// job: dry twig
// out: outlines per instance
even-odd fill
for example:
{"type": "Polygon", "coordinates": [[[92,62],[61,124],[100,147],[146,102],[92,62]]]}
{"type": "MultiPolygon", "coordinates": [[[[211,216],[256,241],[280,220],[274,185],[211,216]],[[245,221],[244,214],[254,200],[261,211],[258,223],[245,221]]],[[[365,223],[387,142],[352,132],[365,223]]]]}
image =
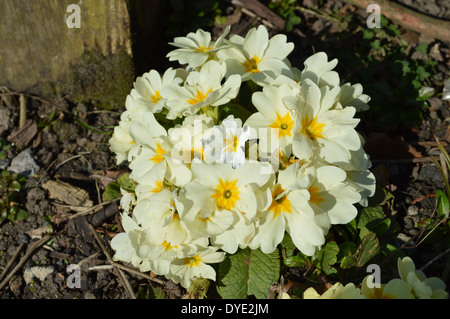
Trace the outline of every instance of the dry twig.
{"type": "MultiPolygon", "coordinates": [[[[128,280],[125,275],[119,267],[114,267],[114,271],[127,292],[131,299],[136,299],[136,297],[132,288],[128,280]]],[[[92,225],[89,225],[90,230],[97,242],[100,247],[107,258],[108,261],[112,261],[112,258],[110,254],[99,237],[96,231],[92,225]]]]}
{"type": "Polygon", "coordinates": [[[26,261],[33,253],[33,252],[49,240],[51,236],[47,235],[45,236],[39,240],[30,244],[25,254],[16,266],[6,278],[0,284],[0,291],[7,284],[14,275],[23,265],[26,261]]]}

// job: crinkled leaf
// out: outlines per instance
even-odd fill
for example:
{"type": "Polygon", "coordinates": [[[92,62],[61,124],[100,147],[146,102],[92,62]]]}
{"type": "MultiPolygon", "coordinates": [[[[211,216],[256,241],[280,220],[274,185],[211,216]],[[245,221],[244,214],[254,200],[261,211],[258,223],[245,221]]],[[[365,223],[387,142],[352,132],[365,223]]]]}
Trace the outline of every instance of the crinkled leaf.
{"type": "Polygon", "coordinates": [[[130,174],[128,173],[124,173],[126,174],[123,174],[117,178],[117,182],[120,186],[120,187],[128,192],[134,192],[136,186],[135,182],[131,179],[129,178],[130,174]]]}
{"type": "Polygon", "coordinates": [[[294,252],[297,248],[293,242],[292,239],[288,233],[285,233],[285,235],[281,243],[281,247],[284,249],[286,258],[292,257],[294,254],[294,252]]]}
{"type": "Polygon", "coordinates": [[[114,200],[120,197],[121,196],[121,192],[119,183],[115,182],[110,182],[107,186],[102,196],[103,201],[109,201],[114,200]]]}
{"type": "Polygon", "coordinates": [[[219,266],[217,277],[217,292],[225,299],[245,299],[252,294],[257,298],[262,299],[266,298],[273,283],[278,281],[280,274],[280,268],[279,255],[277,250],[270,254],[265,254],[260,250],[251,250],[247,248],[228,256],[219,266]]]}
{"type": "Polygon", "coordinates": [[[358,228],[360,229],[368,226],[366,225],[377,220],[381,222],[385,217],[385,213],[384,215],[382,208],[379,206],[375,206],[377,207],[366,207],[362,209],[361,214],[358,220],[357,227],[358,228]]]}
{"type": "Polygon", "coordinates": [[[363,238],[356,258],[357,262],[356,266],[361,268],[365,264],[376,255],[380,252],[380,246],[379,241],[375,233],[370,231],[367,231],[365,236],[363,238]]]}
{"type": "Polygon", "coordinates": [[[317,258],[319,262],[317,266],[320,269],[327,275],[331,275],[332,274],[337,273],[337,270],[332,266],[336,264],[337,260],[337,256],[339,252],[339,247],[336,242],[332,241],[331,241],[327,243],[325,247],[318,252],[318,258],[317,258]]]}
{"type": "Polygon", "coordinates": [[[194,280],[193,281],[190,287],[188,287],[187,292],[190,298],[195,299],[201,299],[205,298],[210,285],[210,279],[199,278],[194,280]]]}

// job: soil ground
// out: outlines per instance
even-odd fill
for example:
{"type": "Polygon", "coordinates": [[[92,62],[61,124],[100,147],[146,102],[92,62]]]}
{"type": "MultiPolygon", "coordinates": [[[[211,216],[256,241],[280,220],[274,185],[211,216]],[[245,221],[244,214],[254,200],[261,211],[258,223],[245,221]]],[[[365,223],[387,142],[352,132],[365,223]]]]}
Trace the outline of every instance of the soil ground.
{"type": "MultiPolygon", "coordinates": [[[[27,129],[32,138],[16,137],[16,146],[7,151],[7,160],[0,161],[1,169],[7,168],[22,151],[28,150],[33,162],[38,166],[22,188],[20,205],[30,216],[27,220],[13,223],[5,220],[0,226],[0,275],[12,261],[4,280],[23,258],[24,262],[0,289],[0,298],[5,299],[75,299],[117,299],[130,298],[117,273],[110,268],[103,248],[99,245],[94,232],[111,255],[110,242],[114,234],[121,231],[118,201],[100,206],[97,211],[84,216],[67,219],[75,213],[68,206],[83,206],[83,202],[59,203],[58,195],[70,193],[73,189],[50,189],[48,181],[61,181],[72,187],[86,191],[93,205],[103,203],[102,194],[107,183],[126,167],[117,167],[113,154],[109,151],[108,134],[118,122],[121,113],[94,109],[88,104],[74,105],[62,98],[47,101],[35,96],[27,96],[27,118],[37,124],[38,130],[27,129]],[[68,288],[68,267],[71,263],[81,266],[81,288],[68,288]],[[44,237],[48,232],[52,235],[26,257],[27,249],[44,237]]],[[[367,150],[373,161],[373,170],[381,187],[386,187],[394,194],[393,218],[398,226],[397,240],[399,245],[407,244],[406,254],[412,256],[419,268],[446,250],[449,245],[444,241],[425,242],[415,247],[424,230],[420,223],[435,214],[436,199],[431,196],[445,185],[433,161],[422,159],[437,154],[433,135],[450,144],[449,118],[449,102],[434,96],[428,102],[430,107],[423,112],[423,120],[415,127],[399,127],[394,130],[362,124],[361,130],[368,142],[367,150]],[[402,156],[401,149],[406,149],[407,160],[402,156]],[[393,147],[386,150],[386,142],[393,147]]],[[[339,1],[322,1],[306,0],[300,2],[306,10],[301,14],[302,22],[287,36],[297,45],[291,60],[298,68],[313,51],[325,51],[333,58],[344,45],[336,35],[340,28],[331,21],[309,10],[317,7],[326,12],[351,12],[363,22],[367,16],[366,12],[339,1]]],[[[167,298],[180,299],[186,294],[185,290],[163,278],[156,277],[160,284],[128,271],[123,271],[133,290],[139,297],[146,293],[149,285],[162,288],[167,298]]],[[[4,93],[0,107],[0,138],[5,139],[18,131],[19,120],[18,95],[4,93]]],[[[438,65],[431,86],[442,93],[442,82],[450,76],[449,66],[450,54],[449,44],[428,38],[438,65]]],[[[403,0],[402,2],[432,16],[449,19],[450,15],[450,3],[446,1],[423,1],[403,0]]],[[[426,268],[427,275],[441,275],[449,256],[444,256],[426,268]]],[[[249,16],[243,15],[233,26],[232,32],[245,30],[252,22],[249,16]]],[[[419,45],[419,36],[400,28],[402,35],[408,38],[412,46],[419,45]]],[[[227,12],[233,14],[235,7],[228,1],[227,12]]],[[[345,66],[340,65],[345,75],[345,66]]]]}

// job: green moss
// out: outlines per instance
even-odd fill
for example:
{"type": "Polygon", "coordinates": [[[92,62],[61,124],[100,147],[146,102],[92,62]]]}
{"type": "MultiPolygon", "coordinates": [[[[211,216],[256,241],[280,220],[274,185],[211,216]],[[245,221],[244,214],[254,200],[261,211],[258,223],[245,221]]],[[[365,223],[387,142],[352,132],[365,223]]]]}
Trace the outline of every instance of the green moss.
{"type": "Polygon", "coordinates": [[[108,110],[118,110],[124,107],[126,98],[133,86],[134,74],[134,70],[132,58],[123,50],[119,50],[117,53],[106,57],[98,51],[87,51],[79,58],[75,64],[72,64],[69,70],[57,84],[53,85],[46,83],[43,87],[43,94],[47,96],[52,96],[59,94],[65,96],[68,101],[75,103],[88,103],[95,107],[108,110]]]}

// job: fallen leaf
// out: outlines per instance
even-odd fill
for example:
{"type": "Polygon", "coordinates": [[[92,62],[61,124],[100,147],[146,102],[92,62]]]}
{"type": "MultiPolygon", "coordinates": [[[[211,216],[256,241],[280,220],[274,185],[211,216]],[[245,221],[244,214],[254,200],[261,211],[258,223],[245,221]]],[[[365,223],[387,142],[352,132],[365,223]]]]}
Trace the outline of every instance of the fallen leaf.
{"type": "Polygon", "coordinates": [[[21,129],[7,137],[8,142],[13,143],[14,143],[17,148],[21,150],[26,148],[26,147],[34,138],[37,134],[38,133],[38,129],[37,125],[35,121],[30,119],[25,124],[21,129]]]}
{"type": "Polygon", "coordinates": [[[79,207],[89,208],[93,206],[93,202],[89,198],[89,194],[84,190],[67,183],[60,181],[53,181],[51,180],[41,186],[49,192],[49,198],[57,200],[61,203],[67,204],[71,207],[81,208],[79,207]]]}

